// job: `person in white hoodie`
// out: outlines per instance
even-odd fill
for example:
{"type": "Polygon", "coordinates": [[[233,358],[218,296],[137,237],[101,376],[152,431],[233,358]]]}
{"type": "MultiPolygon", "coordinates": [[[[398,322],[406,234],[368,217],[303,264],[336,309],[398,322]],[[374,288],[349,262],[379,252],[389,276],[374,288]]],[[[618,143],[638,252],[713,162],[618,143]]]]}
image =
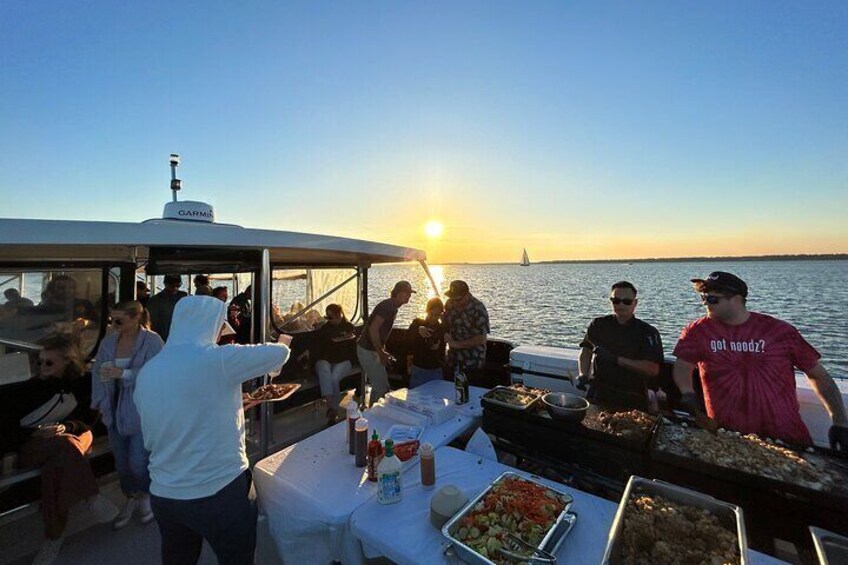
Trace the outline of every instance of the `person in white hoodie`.
{"type": "Polygon", "coordinates": [[[140,415],[145,448],[150,452],[149,462],[151,503],[162,537],[162,560],[165,565],[192,564],[198,562],[204,538],[208,541],[221,564],[253,564],[256,539],[257,510],[245,448],[245,425],[242,407],[241,383],[281,367],[288,358],[289,348],[280,344],[252,345],[215,345],[225,320],[226,304],[212,297],[190,296],[179,301],[175,307],[169,338],[161,352],[144,366],[137,377],[134,399],[140,415]]]}

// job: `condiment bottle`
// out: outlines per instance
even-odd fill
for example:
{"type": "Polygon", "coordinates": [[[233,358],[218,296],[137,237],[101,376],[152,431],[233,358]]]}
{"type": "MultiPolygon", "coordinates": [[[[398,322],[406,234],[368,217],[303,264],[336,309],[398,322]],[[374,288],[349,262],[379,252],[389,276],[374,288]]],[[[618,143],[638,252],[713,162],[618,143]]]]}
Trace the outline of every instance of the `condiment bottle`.
{"type": "Polygon", "coordinates": [[[400,460],[394,455],[393,442],[390,438],[385,440],[385,455],[380,462],[377,469],[378,483],[377,499],[380,504],[390,504],[399,502],[402,497],[401,464],[400,460]]]}
{"type": "Polygon", "coordinates": [[[355,454],[354,435],[354,429],[355,423],[361,416],[361,414],[356,403],[352,401],[347,406],[347,415],[346,419],[347,423],[347,438],[349,446],[349,454],[355,454]]]}
{"type": "Polygon", "coordinates": [[[435,460],[433,446],[429,443],[424,443],[421,447],[419,454],[420,454],[420,464],[421,482],[422,486],[428,487],[434,485],[436,476],[435,469],[435,460]]]}
{"type": "Polygon", "coordinates": [[[383,448],[376,430],[374,430],[371,441],[369,442],[367,452],[367,475],[369,481],[376,482],[378,478],[377,471],[378,466],[383,454],[383,448]]]}
{"type": "Polygon", "coordinates": [[[462,405],[468,403],[469,399],[469,384],[468,379],[463,370],[458,365],[455,372],[454,386],[455,384],[455,403],[458,405],[462,405]]]}
{"type": "Polygon", "coordinates": [[[360,417],[355,424],[354,437],[355,451],[355,463],[356,467],[366,467],[368,444],[368,423],[367,419],[360,417]]]}

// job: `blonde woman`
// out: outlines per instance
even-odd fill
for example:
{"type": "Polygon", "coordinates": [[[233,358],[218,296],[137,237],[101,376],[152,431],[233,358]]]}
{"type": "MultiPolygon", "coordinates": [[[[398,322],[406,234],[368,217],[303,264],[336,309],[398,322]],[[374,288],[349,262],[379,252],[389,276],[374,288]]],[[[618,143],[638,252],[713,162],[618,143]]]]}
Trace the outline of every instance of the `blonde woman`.
{"type": "Polygon", "coordinates": [[[100,412],[108,433],[122,490],[127,498],[123,508],[113,523],[115,530],[128,525],[137,510],[142,524],[146,524],[153,520],[149,494],[150,479],[148,471],[148,455],[144,448],[139,415],[133,400],[138,371],[163,348],[163,342],[159,335],[149,329],[148,313],[138,301],[124,301],[111,310],[112,330],[103,340],[98,351],[92,374],[92,407],[100,412]]]}

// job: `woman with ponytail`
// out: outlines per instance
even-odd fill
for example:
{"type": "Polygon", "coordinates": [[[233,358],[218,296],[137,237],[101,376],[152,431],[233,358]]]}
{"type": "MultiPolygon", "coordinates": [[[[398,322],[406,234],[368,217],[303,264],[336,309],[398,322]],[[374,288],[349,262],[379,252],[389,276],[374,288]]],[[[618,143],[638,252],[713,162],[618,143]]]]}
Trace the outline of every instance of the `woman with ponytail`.
{"type": "Polygon", "coordinates": [[[133,400],[137,376],[141,368],[163,348],[163,342],[159,335],[149,329],[149,314],[139,301],[123,301],[111,309],[112,331],[107,334],[100,345],[92,371],[92,408],[98,410],[107,429],[122,490],[127,499],[123,508],[113,523],[115,530],[128,525],[137,510],[142,524],[146,524],[153,520],[149,494],[148,455],[144,448],[139,415],[133,400]]]}

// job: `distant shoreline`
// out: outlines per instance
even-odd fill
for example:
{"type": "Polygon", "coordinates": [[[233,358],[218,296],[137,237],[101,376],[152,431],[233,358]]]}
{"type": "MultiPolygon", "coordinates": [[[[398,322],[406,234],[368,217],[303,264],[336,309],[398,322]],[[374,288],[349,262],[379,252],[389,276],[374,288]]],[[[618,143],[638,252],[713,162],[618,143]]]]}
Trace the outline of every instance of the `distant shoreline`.
{"type": "MultiPolygon", "coordinates": [[[[848,260],[848,253],[839,253],[835,254],[813,254],[779,255],[737,256],[693,257],[659,258],[617,259],[570,259],[539,261],[531,263],[537,265],[568,264],[615,263],[669,263],[692,262],[740,262],[763,261],[829,261],[848,260]]],[[[471,262],[446,262],[442,263],[432,263],[442,265],[517,265],[517,262],[485,262],[481,263],[471,262]]]]}

